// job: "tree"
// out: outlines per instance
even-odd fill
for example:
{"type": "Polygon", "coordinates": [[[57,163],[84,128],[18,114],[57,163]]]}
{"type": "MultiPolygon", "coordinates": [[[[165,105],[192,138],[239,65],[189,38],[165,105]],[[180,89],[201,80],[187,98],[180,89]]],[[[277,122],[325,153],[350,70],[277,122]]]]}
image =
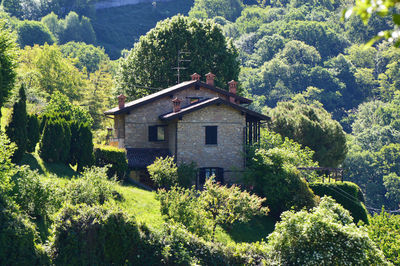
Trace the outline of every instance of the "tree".
{"type": "MultiPolygon", "coordinates": [[[[15,67],[16,69],[16,47],[14,38],[6,27],[4,21],[0,19],[0,67],[1,65],[0,72],[0,108],[3,106],[8,97],[10,92],[14,85],[16,74],[15,67]]],[[[0,116],[1,118],[1,111],[0,116]]]]}
{"type": "Polygon", "coordinates": [[[83,91],[87,86],[87,82],[84,78],[84,75],[75,67],[72,59],[68,58],[64,58],[58,46],[45,44],[44,46],[25,47],[25,49],[20,52],[20,64],[18,70],[22,80],[27,84],[29,91],[34,92],[35,98],[43,98],[48,101],[51,99],[54,92],[60,92],[68,97],[70,102],[81,99],[83,91]]]}
{"type": "Polygon", "coordinates": [[[93,139],[89,124],[81,124],[80,123],[78,132],[79,148],[79,153],[76,155],[77,159],[77,171],[80,172],[85,168],[83,167],[90,167],[94,162],[93,143],[93,139]]]}
{"type": "Polygon", "coordinates": [[[42,135],[39,145],[39,154],[42,159],[46,162],[55,163],[59,162],[66,163],[69,157],[71,138],[71,133],[70,128],[68,124],[65,119],[61,119],[57,117],[52,118],[48,118],[45,124],[42,135]]]}
{"type": "Polygon", "coordinates": [[[319,265],[323,264],[334,265],[389,265],[382,253],[371,240],[366,232],[359,228],[352,222],[352,218],[347,210],[337,203],[330,197],[323,197],[318,207],[315,208],[309,212],[303,210],[299,212],[289,211],[282,214],[281,221],[276,224],[274,232],[268,236],[267,253],[268,258],[266,264],[271,265],[319,265]]]}
{"type": "Polygon", "coordinates": [[[217,16],[222,16],[228,20],[233,21],[239,16],[243,8],[243,3],[239,0],[195,0],[194,4],[189,13],[189,16],[200,18],[213,18],[217,16]]]}
{"type": "Polygon", "coordinates": [[[375,243],[383,252],[386,258],[390,261],[395,265],[399,265],[400,263],[400,215],[390,214],[383,209],[380,213],[376,213],[370,218],[370,222],[367,227],[368,233],[370,237],[375,243]]]}
{"type": "Polygon", "coordinates": [[[20,87],[18,100],[14,103],[13,108],[13,112],[9,124],[7,125],[6,132],[11,141],[15,143],[18,149],[14,152],[13,159],[14,162],[19,162],[22,158],[27,149],[27,140],[28,136],[27,131],[27,122],[26,101],[25,88],[23,84],[20,87]]]}
{"type": "Polygon", "coordinates": [[[310,106],[298,103],[288,102],[279,102],[277,107],[271,110],[270,114],[272,118],[271,129],[276,132],[297,142],[303,145],[303,147],[308,147],[315,152],[313,159],[319,162],[320,166],[332,167],[336,167],[340,165],[346,157],[347,151],[346,138],[341,126],[338,122],[332,119],[330,114],[321,107],[317,106],[310,106]]]}
{"type": "Polygon", "coordinates": [[[290,145],[286,144],[288,147],[279,146],[268,149],[250,149],[248,153],[247,166],[247,170],[244,175],[244,184],[259,196],[267,198],[266,205],[271,209],[271,214],[277,217],[284,211],[292,209],[299,210],[305,208],[311,208],[315,206],[316,200],[315,195],[309,187],[307,183],[302,177],[297,169],[297,165],[303,161],[308,161],[310,154],[304,156],[307,158],[301,158],[298,152],[295,151],[296,147],[289,149],[290,145]]]}
{"type": "Polygon", "coordinates": [[[266,207],[261,206],[265,200],[257,196],[241,190],[238,186],[234,185],[230,187],[223,186],[215,182],[214,178],[210,178],[205,181],[204,188],[200,195],[200,201],[201,207],[204,211],[206,216],[212,223],[212,241],[214,241],[216,226],[232,225],[235,221],[244,222],[248,222],[252,217],[257,216],[267,215],[270,210],[266,207]]]}
{"type": "Polygon", "coordinates": [[[39,122],[37,115],[33,114],[32,115],[28,115],[27,120],[27,133],[28,131],[27,138],[27,152],[31,153],[35,151],[36,144],[38,143],[40,139],[40,135],[39,122]]]}
{"type": "Polygon", "coordinates": [[[263,207],[263,202],[266,200],[241,189],[235,185],[228,187],[215,182],[214,176],[206,180],[203,191],[199,192],[193,188],[189,189],[182,188],[175,186],[168,191],[163,189],[158,190],[157,199],[160,200],[162,214],[166,215],[168,219],[182,224],[189,230],[194,233],[204,236],[209,236],[214,241],[216,226],[229,226],[236,222],[241,222],[245,223],[255,216],[260,216],[267,215],[269,211],[268,207],[263,207]]]}
{"type": "Polygon", "coordinates": [[[164,88],[176,84],[177,79],[175,75],[176,71],[172,69],[177,63],[179,51],[184,52],[191,52],[183,59],[190,59],[190,62],[183,63],[187,69],[181,72],[181,80],[187,80],[191,74],[196,72],[202,75],[212,71],[216,76],[216,85],[226,87],[227,82],[232,79],[237,80],[239,72],[239,63],[237,60],[237,52],[231,42],[227,42],[220,27],[215,24],[210,20],[204,21],[193,19],[178,15],[160,22],[136,43],[134,47],[126,58],[121,61],[118,79],[118,87],[124,89],[129,97],[134,98],[141,97],[155,91],[145,89],[141,86],[164,88]]]}
{"type": "Polygon", "coordinates": [[[17,29],[18,35],[18,42],[21,47],[30,46],[34,46],[35,44],[42,45],[46,43],[50,45],[55,43],[56,39],[46,26],[43,23],[35,21],[24,21],[19,24],[17,29]]]}
{"type": "Polygon", "coordinates": [[[353,13],[359,16],[365,24],[372,18],[377,14],[382,17],[392,15],[392,21],[394,26],[394,30],[386,30],[381,32],[376,36],[369,41],[367,45],[371,45],[378,40],[385,38],[389,40],[390,42],[394,42],[395,46],[399,46],[400,44],[399,31],[398,27],[400,24],[400,14],[395,13],[396,8],[400,2],[399,0],[388,0],[383,2],[377,3],[370,1],[360,1],[356,2],[356,5],[351,8],[347,9],[346,13],[343,13],[345,18],[349,18],[353,13]]]}

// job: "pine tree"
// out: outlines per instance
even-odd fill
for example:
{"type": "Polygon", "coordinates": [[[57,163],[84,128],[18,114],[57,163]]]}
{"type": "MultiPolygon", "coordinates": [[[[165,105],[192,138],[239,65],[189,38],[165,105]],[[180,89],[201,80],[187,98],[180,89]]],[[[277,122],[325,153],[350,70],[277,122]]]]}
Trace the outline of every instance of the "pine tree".
{"type": "Polygon", "coordinates": [[[37,115],[33,114],[34,115],[28,115],[27,131],[29,133],[27,137],[27,152],[31,153],[35,151],[36,144],[39,142],[40,138],[39,121],[37,115]]]}
{"type": "Polygon", "coordinates": [[[11,141],[15,143],[17,147],[17,149],[14,154],[12,158],[14,162],[20,162],[27,148],[27,122],[26,101],[25,88],[22,84],[19,90],[19,96],[18,100],[14,103],[13,108],[13,112],[9,123],[6,129],[6,133],[11,141]]]}
{"type": "Polygon", "coordinates": [[[65,121],[65,119],[54,117],[50,118],[47,118],[46,123],[44,127],[42,137],[39,146],[39,155],[44,161],[53,163],[58,162],[66,163],[69,157],[71,137],[71,133],[69,123],[65,121]]]}

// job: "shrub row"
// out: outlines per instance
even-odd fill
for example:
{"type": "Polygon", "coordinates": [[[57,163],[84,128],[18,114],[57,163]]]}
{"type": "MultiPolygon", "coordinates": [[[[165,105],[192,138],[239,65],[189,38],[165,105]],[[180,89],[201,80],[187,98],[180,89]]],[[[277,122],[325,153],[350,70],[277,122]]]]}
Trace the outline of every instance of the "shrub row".
{"type": "Polygon", "coordinates": [[[109,168],[107,173],[109,177],[117,176],[119,180],[125,179],[124,178],[128,169],[128,164],[126,156],[125,150],[110,146],[102,146],[100,145],[95,147],[94,155],[95,157],[95,165],[101,167],[108,165],[112,165],[109,168]]]}
{"type": "Polygon", "coordinates": [[[322,197],[326,195],[335,198],[336,202],[342,205],[345,209],[349,210],[356,223],[361,220],[366,223],[368,223],[368,213],[363,203],[364,199],[363,195],[359,187],[355,184],[351,182],[346,182],[324,183],[317,182],[310,184],[310,188],[314,191],[315,194],[322,197]]]}
{"type": "Polygon", "coordinates": [[[59,213],[53,227],[53,238],[49,244],[50,256],[55,265],[168,265],[187,265],[191,264],[210,265],[229,265],[260,264],[264,258],[264,245],[256,243],[225,246],[221,244],[208,242],[190,233],[180,226],[168,224],[160,233],[152,233],[146,226],[138,226],[134,219],[128,216],[120,210],[108,207],[80,205],[66,205],[59,213]]]}

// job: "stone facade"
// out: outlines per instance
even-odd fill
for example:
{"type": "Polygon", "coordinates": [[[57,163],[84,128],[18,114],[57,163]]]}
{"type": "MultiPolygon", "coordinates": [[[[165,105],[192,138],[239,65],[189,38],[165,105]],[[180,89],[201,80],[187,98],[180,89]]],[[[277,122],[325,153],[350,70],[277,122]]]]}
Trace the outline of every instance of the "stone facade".
{"type": "Polygon", "coordinates": [[[244,130],[246,126],[246,114],[230,106],[222,104],[208,106],[186,114],[179,118],[169,121],[161,121],[159,117],[164,114],[169,113],[173,111],[172,99],[177,98],[181,100],[181,105],[183,108],[191,103],[191,99],[198,97],[199,100],[208,98],[219,97],[229,102],[229,97],[207,88],[201,87],[196,90],[194,86],[177,92],[172,96],[165,96],[145,105],[139,106],[124,114],[115,115],[115,128],[120,147],[129,148],[149,148],[168,149],[171,155],[174,155],[178,164],[183,162],[188,163],[195,162],[199,168],[224,168],[224,174],[225,182],[230,183],[235,182],[240,174],[236,170],[243,170],[245,165],[244,158],[244,145],[245,141],[244,130]],[[149,126],[165,125],[165,141],[149,141],[149,126]],[[205,126],[217,126],[217,145],[205,145],[205,126]]]}
{"type": "MultiPolygon", "coordinates": [[[[124,138],[122,146],[126,148],[170,148],[175,146],[174,141],[175,143],[175,127],[169,123],[162,122],[158,117],[161,115],[172,111],[172,99],[169,95],[153,102],[150,104],[138,107],[128,114],[116,115],[115,124],[116,136],[120,142],[124,138]],[[166,140],[158,142],[148,142],[148,127],[154,125],[166,125],[166,140]],[[127,136],[125,138],[121,136],[127,136]]],[[[228,97],[216,93],[206,88],[201,88],[197,90],[193,87],[176,93],[173,97],[176,97],[182,100],[181,106],[185,106],[190,104],[190,98],[198,97],[201,98],[222,97],[226,98],[228,97]]]]}
{"type": "Polygon", "coordinates": [[[221,105],[212,105],[192,113],[185,115],[182,119],[177,122],[178,127],[177,134],[178,141],[176,155],[178,164],[182,162],[188,163],[195,162],[199,168],[205,167],[210,168],[218,167],[223,168],[225,172],[224,176],[226,182],[233,183],[239,174],[234,172],[244,169],[244,128],[246,124],[245,119],[245,115],[238,111],[230,107],[221,105]],[[205,145],[205,126],[217,126],[217,145],[205,145]]]}

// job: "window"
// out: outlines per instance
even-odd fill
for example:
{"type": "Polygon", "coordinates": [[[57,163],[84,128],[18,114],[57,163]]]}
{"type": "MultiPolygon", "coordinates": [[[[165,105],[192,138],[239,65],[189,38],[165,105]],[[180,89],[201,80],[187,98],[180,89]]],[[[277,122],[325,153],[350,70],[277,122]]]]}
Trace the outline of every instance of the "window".
{"type": "Polygon", "coordinates": [[[224,184],[224,169],[222,168],[217,167],[211,168],[205,167],[199,169],[199,177],[198,184],[201,188],[202,187],[207,179],[214,175],[215,177],[215,181],[220,183],[223,184],[224,184]]]}
{"type": "Polygon", "coordinates": [[[159,125],[155,126],[150,126],[148,127],[148,131],[149,141],[165,141],[165,126],[163,125],[159,125]]]}
{"type": "Polygon", "coordinates": [[[216,145],[217,143],[217,126],[206,126],[205,129],[205,144],[208,145],[216,145]]]}

